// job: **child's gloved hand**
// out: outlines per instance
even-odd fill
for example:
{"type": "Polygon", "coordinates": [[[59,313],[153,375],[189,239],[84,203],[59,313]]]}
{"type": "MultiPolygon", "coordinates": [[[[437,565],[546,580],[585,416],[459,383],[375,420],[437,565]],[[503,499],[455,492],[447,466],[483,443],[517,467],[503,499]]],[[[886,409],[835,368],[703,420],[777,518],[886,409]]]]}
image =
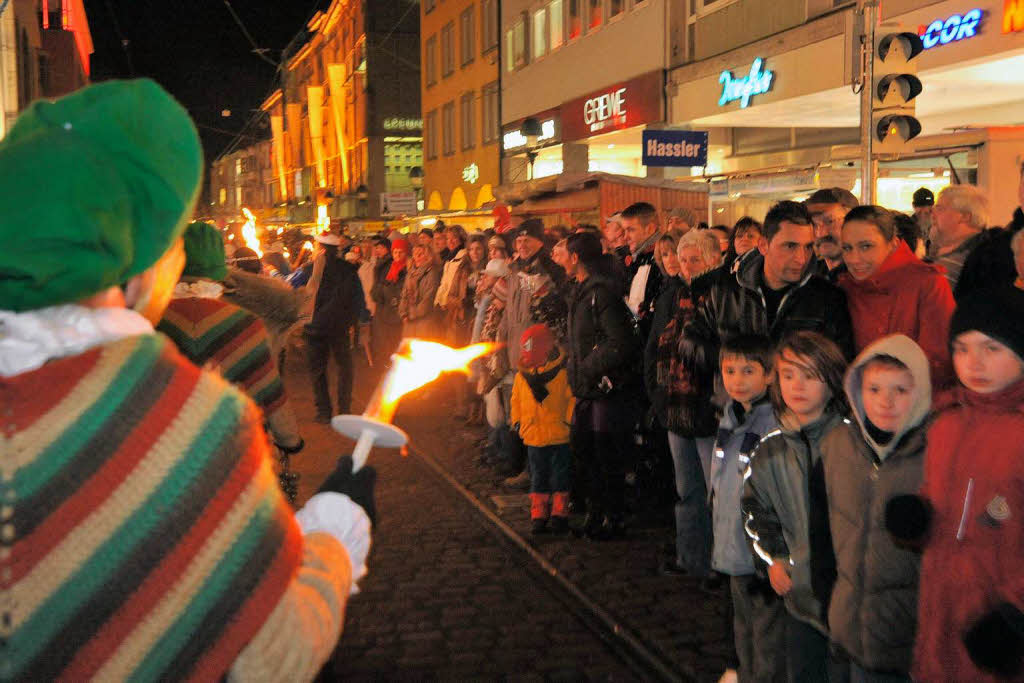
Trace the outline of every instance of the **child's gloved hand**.
{"type": "Polygon", "coordinates": [[[917,549],[922,548],[926,543],[930,531],[933,512],[931,504],[923,497],[911,494],[894,496],[887,501],[885,509],[885,526],[897,544],[917,549]]]}
{"type": "Polygon", "coordinates": [[[376,470],[370,466],[365,466],[355,473],[352,472],[353,462],[351,455],[347,455],[340,458],[335,469],[322,484],[318,492],[336,492],[346,495],[354,502],[363,508],[373,525],[376,520],[376,513],[374,495],[374,490],[376,479],[376,470]]]}
{"type": "Polygon", "coordinates": [[[1019,676],[1024,668],[1024,614],[1011,603],[1003,603],[984,615],[967,630],[963,637],[963,641],[968,652],[975,664],[980,668],[993,672],[1002,677],[1013,678],[1019,676]]]}

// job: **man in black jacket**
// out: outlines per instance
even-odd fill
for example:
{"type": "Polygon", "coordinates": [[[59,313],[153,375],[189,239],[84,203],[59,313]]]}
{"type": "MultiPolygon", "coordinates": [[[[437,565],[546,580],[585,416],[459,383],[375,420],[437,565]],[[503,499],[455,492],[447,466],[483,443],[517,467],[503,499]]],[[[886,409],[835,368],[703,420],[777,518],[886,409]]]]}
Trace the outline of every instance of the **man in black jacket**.
{"type": "Polygon", "coordinates": [[[621,215],[630,252],[625,261],[628,280],[626,284],[627,305],[636,319],[643,343],[651,330],[655,300],[660,292],[663,276],[655,261],[654,250],[661,233],[656,208],[647,202],[637,202],[624,209],[621,215]]]}
{"type": "Polygon", "coordinates": [[[814,252],[815,236],[811,216],[802,203],[783,201],[773,206],[766,216],[757,252],[744,259],[736,272],[719,271],[693,322],[687,329],[683,344],[688,347],[693,360],[717,363],[719,340],[742,334],[764,335],[777,342],[787,333],[797,330],[812,330],[834,340],[848,358],[852,358],[854,349],[852,326],[844,293],[836,286],[816,274],[814,252]]]}

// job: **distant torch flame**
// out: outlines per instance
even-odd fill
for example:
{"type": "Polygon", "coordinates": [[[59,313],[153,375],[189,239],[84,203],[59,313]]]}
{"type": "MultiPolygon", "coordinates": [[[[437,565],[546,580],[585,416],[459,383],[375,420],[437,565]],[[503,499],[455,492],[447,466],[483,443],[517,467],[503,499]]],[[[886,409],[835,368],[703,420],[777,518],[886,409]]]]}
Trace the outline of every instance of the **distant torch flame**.
{"type": "Polygon", "coordinates": [[[255,218],[251,211],[247,208],[243,206],[242,211],[247,220],[242,228],[241,232],[247,246],[251,249],[256,252],[259,257],[263,257],[263,253],[260,247],[260,242],[257,238],[256,233],[255,218]]]}
{"type": "Polygon", "coordinates": [[[435,380],[444,372],[460,372],[468,374],[470,363],[477,358],[492,353],[501,347],[498,343],[477,343],[457,350],[438,343],[416,339],[406,339],[398,353],[392,356],[392,366],[381,382],[366,409],[364,416],[387,423],[391,422],[398,403],[403,396],[435,380]]]}
{"type": "Polygon", "coordinates": [[[317,223],[316,234],[318,235],[330,231],[330,218],[328,214],[328,207],[322,204],[317,206],[317,223]]]}

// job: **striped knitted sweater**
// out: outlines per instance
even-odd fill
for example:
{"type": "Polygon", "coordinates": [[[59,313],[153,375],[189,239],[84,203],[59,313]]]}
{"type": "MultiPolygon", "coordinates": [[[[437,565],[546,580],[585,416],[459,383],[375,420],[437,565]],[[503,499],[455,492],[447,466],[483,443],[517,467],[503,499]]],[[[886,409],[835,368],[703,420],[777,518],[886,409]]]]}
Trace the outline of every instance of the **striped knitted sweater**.
{"type": "Polygon", "coordinates": [[[285,446],[293,446],[300,440],[294,418],[287,404],[284,389],[275,361],[271,356],[266,328],[260,319],[253,314],[229,302],[211,298],[190,297],[173,299],[156,329],[168,336],[185,356],[197,366],[205,367],[210,363],[227,380],[243,389],[263,411],[275,441],[285,446]]]}
{"type": "Polygon", "coordinates": [[[195,369],[159,334],[126,338],[0,381],[0,518],[0,680],[124,680],[214,680],[234,668],[260,677],[297,680],[314,676],[336,641],[351,580],[349,558],[339,543],[325,534],[311,534],[304,539],[276,484],[257,408],[215,374],[195,369]]]}

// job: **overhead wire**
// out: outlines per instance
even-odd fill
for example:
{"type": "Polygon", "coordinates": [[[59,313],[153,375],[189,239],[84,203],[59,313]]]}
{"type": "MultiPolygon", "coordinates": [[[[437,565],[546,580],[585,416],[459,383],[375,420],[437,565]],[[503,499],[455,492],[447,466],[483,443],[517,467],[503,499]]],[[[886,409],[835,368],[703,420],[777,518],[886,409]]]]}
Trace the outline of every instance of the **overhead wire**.
{"type": "Polygon", "coordinates": [[[133,77],[136,75],[134,64],[129,47],[130,43],[125,37],[121,29],[112,5],[111,0],[105,0],[105,4],[113,27],[125,55],[130,75],[133,77]]]}

